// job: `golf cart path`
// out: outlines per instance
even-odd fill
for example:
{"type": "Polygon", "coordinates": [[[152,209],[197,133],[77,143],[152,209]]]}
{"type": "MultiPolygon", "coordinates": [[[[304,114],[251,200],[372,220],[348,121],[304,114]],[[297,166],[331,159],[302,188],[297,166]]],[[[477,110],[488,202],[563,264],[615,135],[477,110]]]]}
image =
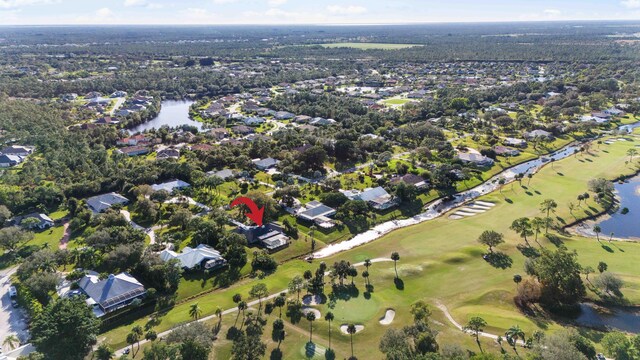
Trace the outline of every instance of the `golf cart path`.
{"type": "MultiPolygon", "coordinates": [[[[201,318],[197,320],[187,322],[181,325],[182,326],[189,324],[193,322],[204,322],[212,320],[217,318],[217,315],[213,314],[201,318]]],[[[289,293],[288,289],[284,289],[261,299],[261,301],[267,301],[272,299],[278,296],[282,293],[289,293]]],[[[162,338],[165,337],[175,330],[178,326],[172,328],[157,334],[158,338],[162,338]]],[[[369,260],[373,263],[386,262],[394,261],[388,258],[375,258],[369,260]]],[[[234,307],[229,309],[223,310],[221,316],[227,315],[238,311],[238,307],[234,307]]],[[[259,304],[260,300],[257,299],[247,303],[247,306],[250,307],[259,304]]],[[[117,357],[123,355],[123,351],[130,347],[128,346],[120,349],[115,352],[117,357]]],[[[355,267],[364,266],[364,262],[353,264],[355,267]]],[[[150,342],[145,339],[140,341],[140,345],[150,342]]],[[[286,321],[285,325],[289,323],[286,321]]]]}
{"type": "MultiPolygon", "coordinates": [[[[462,325],[457,322],[452,316],[444,304],[438,302],[436,306],[442,311],[450,323],[460,330],[466,333],[471,334],[471,332],[464,330],[462,325]]],[[[486,332],[479,332],[479,336],[485,337],[497,340],[498,335],[491,334],[486,332]]],[[[525,346],[525,342],[522,340],[517,340],[517,345],[525,346]]]]}

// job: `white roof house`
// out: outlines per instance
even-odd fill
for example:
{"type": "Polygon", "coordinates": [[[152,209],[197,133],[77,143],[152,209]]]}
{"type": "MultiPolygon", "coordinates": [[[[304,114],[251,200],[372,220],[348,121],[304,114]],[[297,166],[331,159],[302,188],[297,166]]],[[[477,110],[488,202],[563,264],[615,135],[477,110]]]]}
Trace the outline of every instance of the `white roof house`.
{"type": "Polygon", "coordinates": [[[170,193],[177,189],[181,189],[186,188],[191,186],[190,184],[181,180],[173,180],[171,181],[170,181],[158,184],[151,185],[151,188],[155,191],[165,190],[166,191],[170,193]]]}
{"type": "Polygon", "coordinates": [[[106,210],[112,206],[118,204],[126,204],[130,201],[127,198],[119,194],[114,192],[110,193],[104,194],[89,198],[86,200],[88,208],[95,213],[100,213],[106,210]]]}
{"type": "Polygon", "coordinates": [[[181,253],[177,253],[171,250],[165,249],[160,254],[160,258],[164,261],[175,259],[179,260],[182,268],[187,269],[192,269],[198,267],[203,267],[206,269],[211,269],[226,265],[226,261],[218,251],[204,244],[200,244],[195,248],[185,247],[181,253]]]}
{"type": "Polygon", "coordinates": [[[384,188],[380,187],[374,188],[368,188],[361,192],[357,190],[340,190],[345,196],[351,200],[361,200],[366,202],[370,205],[377,210],[385,210],[390,208],[398,204],[398,199],[388,193],[384,188]]]}

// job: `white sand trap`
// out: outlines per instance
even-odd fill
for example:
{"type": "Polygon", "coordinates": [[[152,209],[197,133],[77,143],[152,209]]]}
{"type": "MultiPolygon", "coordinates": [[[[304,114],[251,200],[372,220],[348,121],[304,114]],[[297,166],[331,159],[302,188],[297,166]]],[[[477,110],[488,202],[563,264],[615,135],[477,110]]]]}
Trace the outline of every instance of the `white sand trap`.
{"type": "MultiPolygon", "coordinates": [[[[348,331],[347,333],[348,324],[344,324],[340,326],[340,329],[342,333],[349,335],[348,331]]],[[[364,326],[362,325],[355,325],[356,333],[360,332],[360,331],[364,330],[364,326]]]]}
{"type": "Polygon", "coordinates": [[[459,220],[464,218],[464,216],[455,215],[451,215],[450,214],[449,219],[454,220],[459,220]]]}
{"type": "Polygon", "coordinates": [[[319,295],[309,295],[311,294],[303,296],[302,301],[303,304],[306,305],[318,305],[322,304],[322,297],[319,295]]]}
{"type": "Polygon", "coordinates": [[[456,215],[469,216],[474,216],[478,214],[474,212],[470,212],[463,209],[462,209],[455,212],[456,215]]]}
{"type": "Polygon", "coordinates": [[[483,206],[494,207],[495,205],[494,203],[482,201],[476,201],[475,203],[483,206]]]}
{"type": "Polygon", "coordinates": [[[489,210],[492,208],[490,207],[485,205],[475,204],[475,203],[467,207],[475,209],[489,210]]]}
{"type": "Polygon", "coordinates": [[[474,209],[467,207],[460,209],[466,212],[478,213],[484,213],[487,211],[483,209],[474,209]]]}
{"type": "Polygon", "coordinates": [[[387,325],[391,324],[395,317],[395,310],[391,309],[387,309],[385,313],[385,316],[379,320],[379,323],[382,325],[387,325]]]}
{"type": "Polygon", "coordinates": [[[321,312],[318,310],[314,308],[308,307],[303,307],[301,311],[305,316],[309,313],[314,313],[317,320],[321,318],[321,312]]]}

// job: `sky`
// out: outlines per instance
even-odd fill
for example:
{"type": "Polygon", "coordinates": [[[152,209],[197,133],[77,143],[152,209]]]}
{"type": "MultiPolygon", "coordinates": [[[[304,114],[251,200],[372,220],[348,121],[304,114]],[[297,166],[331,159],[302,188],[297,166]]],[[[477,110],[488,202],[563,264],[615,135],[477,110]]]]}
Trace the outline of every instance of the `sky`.
{"type": "Polygon", "coordinates": [[[234,24],[375,24],[449,22],[488,22],[576,20],[640,20],[640,0],[415,0],[178,0],[0,0],[0,25],[4,25],[129,24],[206,24],[211,25],[234,24]]]}

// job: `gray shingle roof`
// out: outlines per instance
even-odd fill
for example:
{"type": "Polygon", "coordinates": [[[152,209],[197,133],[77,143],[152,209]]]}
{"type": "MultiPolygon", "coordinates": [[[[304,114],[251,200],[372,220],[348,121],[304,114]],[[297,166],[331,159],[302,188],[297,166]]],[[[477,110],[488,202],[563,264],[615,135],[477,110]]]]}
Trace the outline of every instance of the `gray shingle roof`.
{"type": "Polygon", "coordinates": [[[84,293],[97,303],[104,309],[106,309],[122,302],[139,296],[145,293],[145,287],[133,277],[127,273],[121,273],[117,275],[109,275],[108,279],[100,280],[94,275],[87,275],[80,279],[79,284],[84,293]]]}

